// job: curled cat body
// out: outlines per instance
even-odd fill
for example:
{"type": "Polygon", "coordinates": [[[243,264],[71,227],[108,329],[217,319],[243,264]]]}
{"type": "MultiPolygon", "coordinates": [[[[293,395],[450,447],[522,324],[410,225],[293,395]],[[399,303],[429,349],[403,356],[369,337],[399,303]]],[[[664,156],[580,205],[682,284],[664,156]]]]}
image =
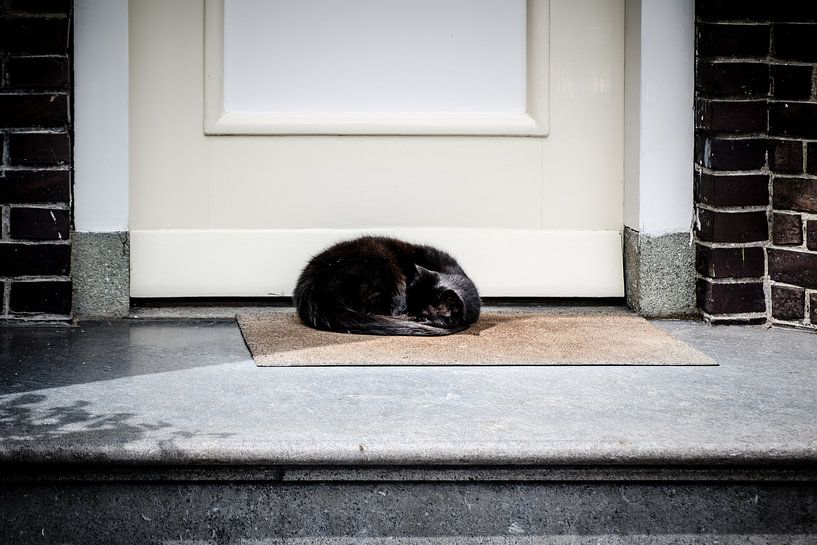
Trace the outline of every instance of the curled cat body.
{"type": "Polygon", "coordinates": [[[300,274],[293,296],[298,315],[304,324],[320,330],[360,334],[430,336],[447,335],[465,330],[479,318],[480,300],[477,288],[452,256],[433,247],[413,244],[392,238],[366,236],[338,243],[312,258],[300,274]]]}

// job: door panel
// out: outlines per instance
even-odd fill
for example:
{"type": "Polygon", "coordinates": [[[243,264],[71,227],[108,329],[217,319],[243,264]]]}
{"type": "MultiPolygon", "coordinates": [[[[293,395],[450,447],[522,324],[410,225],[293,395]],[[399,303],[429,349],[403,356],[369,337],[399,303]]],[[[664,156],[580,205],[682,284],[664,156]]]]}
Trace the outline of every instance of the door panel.
{"type": "Polygon", "coordinates": [[[485,295],[588,296],[619,296],[623,294],[621,247],[623,185],[623,0],[550,0],[547,136],[385,135],[205,135],[204,1],[200,0],[131,0],[131,174],[132,296],[287,295],[304,260],[327,243],[362,232],[387,232],[443,247],[459,257],[485,295]]]}

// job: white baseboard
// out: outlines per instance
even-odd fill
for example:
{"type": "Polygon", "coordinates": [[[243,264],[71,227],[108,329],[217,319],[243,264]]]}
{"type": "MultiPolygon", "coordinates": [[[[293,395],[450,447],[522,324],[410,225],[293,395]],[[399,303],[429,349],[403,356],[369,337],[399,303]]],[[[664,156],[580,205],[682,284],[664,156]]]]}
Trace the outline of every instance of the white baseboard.
{"type": "Polygon", "coordinates": [[[334,242],[365,233],[399,237],[406,240],[434,245],[453,254],[479,288],[481,295],[491,297],[620,297],[624,295],[621,231],[566,231],[428,228],[374,229],[186,230],[131,230],[131,297],[249,297],[290,295],[301,269],[309,258],[334,242]]]}

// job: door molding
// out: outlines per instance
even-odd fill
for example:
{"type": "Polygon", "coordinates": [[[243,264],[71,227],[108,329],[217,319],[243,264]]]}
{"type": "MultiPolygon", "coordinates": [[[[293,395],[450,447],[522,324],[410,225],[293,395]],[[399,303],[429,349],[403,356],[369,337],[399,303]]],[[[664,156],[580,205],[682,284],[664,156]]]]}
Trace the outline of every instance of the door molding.
{"type": "Polygon", "coordinates": [[[548,132],[549,48],[549,0],[526,0],[527,29],[526,52],[527,95],[526,111],[521,113],[344,113],[288,113],[266,112],[241,113],[225,111],[224,90],[224,20],[225,0],[205,0],[205,31],[204,132],[208,135],[478,135],[511,136],[546,136],[548,132]]]}

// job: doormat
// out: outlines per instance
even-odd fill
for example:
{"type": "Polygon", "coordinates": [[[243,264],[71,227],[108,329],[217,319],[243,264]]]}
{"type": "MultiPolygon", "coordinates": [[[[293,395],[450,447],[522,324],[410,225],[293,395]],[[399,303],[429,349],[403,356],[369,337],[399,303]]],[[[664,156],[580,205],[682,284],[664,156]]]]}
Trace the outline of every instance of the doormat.
{"type": "Polygon", "coordinates": [[[717,365],[712,359],[636,315],[595,313],[567,314],[540,312],[484,312],[477,323],[463,333],[440,337],[373,336],[319,331],[303,325],[293,312],[270,312],[258,314],[238,314],[237,321],[249,349],[257,366],[321,366],[478,365],[717,365]]]}

